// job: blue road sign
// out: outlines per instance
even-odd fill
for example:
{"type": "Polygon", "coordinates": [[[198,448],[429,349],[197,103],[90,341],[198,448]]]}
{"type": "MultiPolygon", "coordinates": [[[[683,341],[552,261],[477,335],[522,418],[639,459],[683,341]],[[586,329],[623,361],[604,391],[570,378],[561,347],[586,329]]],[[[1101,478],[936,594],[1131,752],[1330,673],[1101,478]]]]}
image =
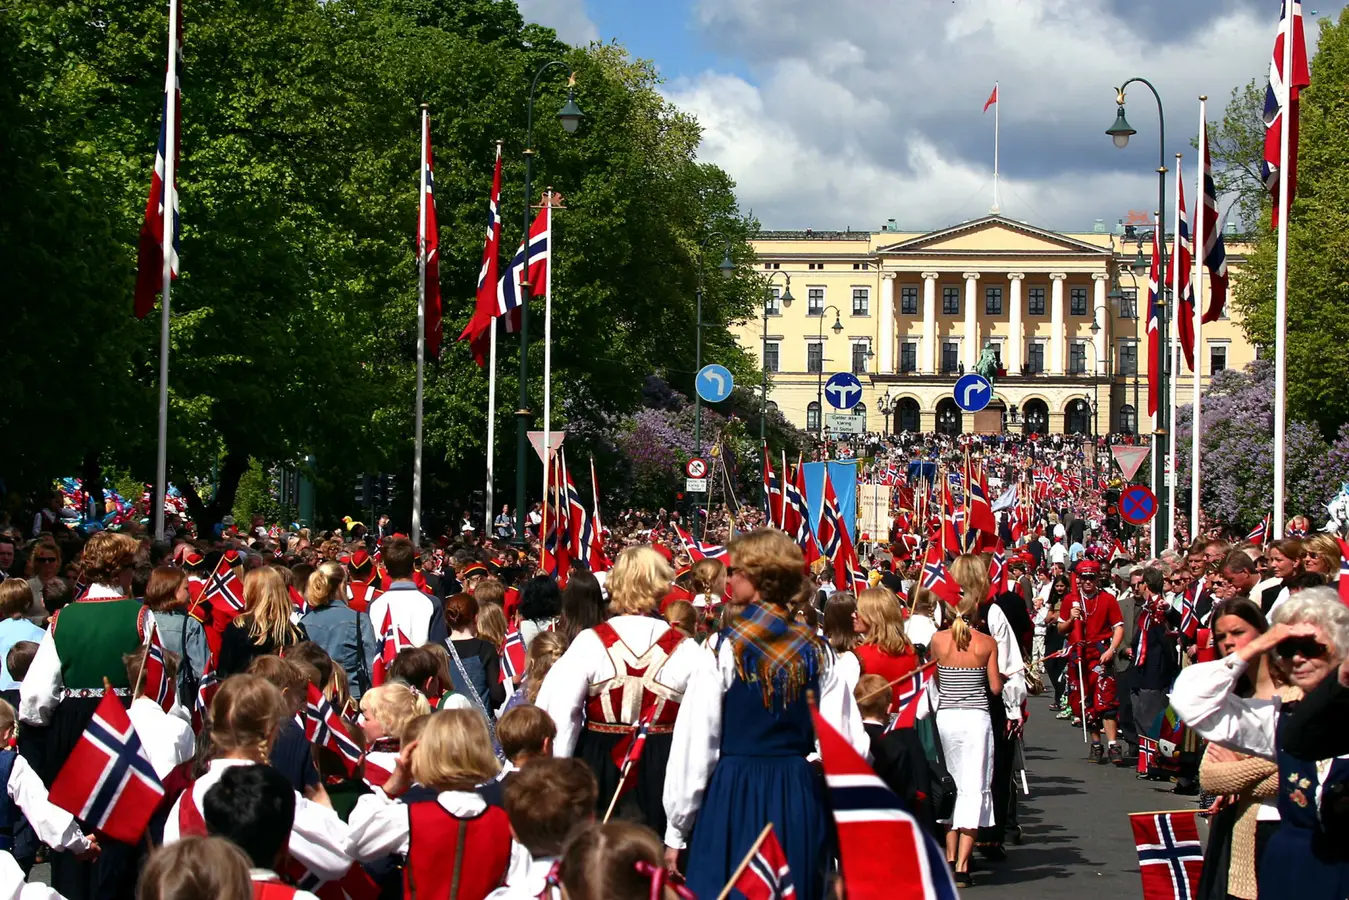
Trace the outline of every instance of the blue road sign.
{"type": "Polygon", "coordinates": [[[961,377],[956,383],[954,392],[956,404],[965,412],[978,412],[987,407],[992,400],[993,392],[991,383],[984,377],[976,373],[970,373],[961,377]]]}
{"type": "Polygon", "coordinates": [[[732,373],[725,367],[717,364],[710,364],[703,367],[699,372],[696,378],[696,389],[698,394],[706,403],[717,403],[723,401],[729,397],[734,385],[732,373]]]}
{"type": "Polygon", "coordinates": [[[845,372],[834,374],[826,383],[824,389],[825,396],[831,406],[838,409],[849,410],[855,407],[861,400],[863,388],[861,383],[855,375],[845,372]]]}
{"type": "Polygon", "coordinates": [[[1139,526],[1147,524],[1157,513],[1158,502],[1156,496],[1148,487],[1141,485],[1134,485],[1125,489],[1121,494],[1119,505],[1120,517],[1129,524],[1139,526]]]}

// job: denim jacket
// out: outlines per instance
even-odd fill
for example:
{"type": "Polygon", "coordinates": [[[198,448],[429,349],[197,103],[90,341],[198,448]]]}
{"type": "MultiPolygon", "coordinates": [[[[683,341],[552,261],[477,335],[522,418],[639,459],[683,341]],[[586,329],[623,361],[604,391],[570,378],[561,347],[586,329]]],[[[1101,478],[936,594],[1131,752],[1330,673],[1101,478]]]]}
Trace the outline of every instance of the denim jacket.
{"type": "Polygon", "coordinates": [[[322,647],[346,673],[351,696],[357,700],[370,686],[371,668],[378,651],[370,619],[366,613],[357,613],[339,599],[326,607],[309,612],[300,619],[310,640],[322,647]]]}

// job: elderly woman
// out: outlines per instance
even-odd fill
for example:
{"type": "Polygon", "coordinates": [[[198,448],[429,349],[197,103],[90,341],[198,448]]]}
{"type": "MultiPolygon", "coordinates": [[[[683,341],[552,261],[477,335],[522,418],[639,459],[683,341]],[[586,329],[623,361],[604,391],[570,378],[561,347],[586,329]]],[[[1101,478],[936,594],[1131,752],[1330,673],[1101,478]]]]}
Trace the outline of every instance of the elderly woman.
{"type": "Polygon", "coordinates": [[[1334,674],[1349,649],[1349,611],[1334,590],[1310,587],[1279,605],[1270,629],[1223,659],[1191,666],[1178,677],[1171,698],[1172,707],[1200,736],[1225,747],[1278,762],[1278,807],[1281,819],[1279,830],[1270,838],[1257,873],[1260,900],[1333,900],[1349,897],[1349,821],[1341,801],[1332,805],[1327,801],[1342,796],[1349,779],[1349,759],[1339,758],[1311,762],[1297,759],[1283,748],[1283,734],[1293,703],[1282,703],[1277,696],[1267,700],[1241,698],[1237,684],[1257,658],[1272,651],[1290,683],[1308,693],[1334,674]]]}
{"type": "Polygon", "coordinates": [[[579,633],[545,677],[536,704],[550,714],[557,727],[553,753],[558,756],[577,756],[589,764],[598,778],[598,813],[605,813],[621,779],[613,750],[631,735],[641,720],[650,724],[644,750],[635,777],[635,788],[624,795],[616,811],[623,818],[639,818],[660,834],[666,833],[667,819],[690,818],[691,792],[684,769],[669,765],[670,784],[667,788],[667,769],[673,743],[711,746],[706,709],[685,707],[681,701],[695,678],[712,679],[712,659],[699,645],[655,615],[662,598],[670,589],[674,574],[665,558],[650,546],[630,547],[620,554],[606,582],[610,595],[610,619],[579,633]]]}

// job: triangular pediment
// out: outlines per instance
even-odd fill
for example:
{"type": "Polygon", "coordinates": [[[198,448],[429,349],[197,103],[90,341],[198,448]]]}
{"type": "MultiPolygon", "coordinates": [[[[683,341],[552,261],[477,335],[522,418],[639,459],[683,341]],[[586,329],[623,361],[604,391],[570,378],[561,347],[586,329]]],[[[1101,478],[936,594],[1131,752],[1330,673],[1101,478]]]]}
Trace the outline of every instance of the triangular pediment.
{"type": "Polygon", "coordinates": [[[982,218],[878,248],[878,254],[911,256],[1020,255],[1110,255],[1109,249],[1041,228],[994,215],[982,218]]]}

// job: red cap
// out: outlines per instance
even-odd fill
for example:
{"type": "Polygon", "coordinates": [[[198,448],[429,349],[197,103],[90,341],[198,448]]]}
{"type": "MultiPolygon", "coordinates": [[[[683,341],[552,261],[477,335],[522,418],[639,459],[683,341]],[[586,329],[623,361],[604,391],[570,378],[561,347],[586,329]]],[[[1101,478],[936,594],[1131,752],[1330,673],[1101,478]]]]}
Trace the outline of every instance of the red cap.
{"type": "Polygon", "coordinates": [[[1094,560],[1088,559],[1084,559],[1077,564],[1074,571],[1078,576],[1087,575],[1099,575],[1101,571],[1100,563],[1094,560]]]}
{"type": "Polygon", "coordinates": [[[369,571],[371,567],[371,560],[367,551],[363,549],[358,549],[351,554],[349,564],[353,573],[363,574],[369,571]]]}

